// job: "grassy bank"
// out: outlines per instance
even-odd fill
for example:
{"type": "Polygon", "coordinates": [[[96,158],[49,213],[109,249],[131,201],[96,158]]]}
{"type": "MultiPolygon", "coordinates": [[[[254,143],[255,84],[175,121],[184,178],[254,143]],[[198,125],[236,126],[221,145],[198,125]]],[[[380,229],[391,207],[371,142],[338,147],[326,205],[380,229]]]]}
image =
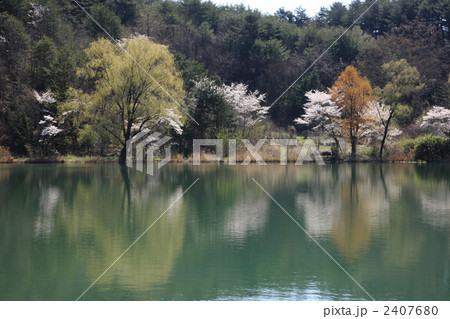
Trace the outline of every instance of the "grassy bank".
{"type": "Polygon", "coordinates": [[[65,156],[50,158],[22,158],[4,157],[0,157],[0,163],[14,163],[37,164],[45,164],[64,163],[73,164],[78,163],[82,164],[97,163],[111,163],[118,162],[118,157],[94,157],[88,156],[84,157],[74,156],[65,156]]]}
{"type": "MultiPolygon", "coordinates": [[[[428,162],[448,162],[450,159],[450,140],[442,137],[427,135],[414,139],[404,139],[391,144],[386,147],[384,156],[382,161],[378,157],[379,147],[375,146],[370,146],[358,145],[357,150],[357,155],[353,162],[413,162],[417,161],[428,162]]],[[[111,163],[118,162],[118,157],[82,156],[69,155],[65,156],[38,158],[15,158],[4,148],[0,148],[0,163],[79,163],[83,164],[94,163],[111,163]]],[[[328,142],[320,145],[319,151],[325,162],[346,162],[350,161],[350,144],[342,141],[337,152],[328,142]]],[[[261,158],[267,163],[280,163],[282,160],[279,146],[265,144],[257,151],[261,158]]],[[[250,152],[244,146],[237,149],[234,161],[237,163],[243,163],[249,157],[254,164],[256,161],[250,152]]],[[[287,154],[287,162],[292,163],[297,162],[302,152],[301,147],[289,147],[287,154]]],[[[173,154],[171,162],[176,163],[193,163],[193,155],[173,154]]],[[[227,163],[231,160],[225,155],[225,159],[207,160],[203,152],[200,160],[202,163],[213,162],[222,162],[227,163]]],[[[300,145],[304,143],[304,138],[299,138],[300,145]]],[[[156,162],[164,158],[155,157],[156,162]]],[[[225,149],[223,154],[228,154],[228,150],[225,149]]]]}

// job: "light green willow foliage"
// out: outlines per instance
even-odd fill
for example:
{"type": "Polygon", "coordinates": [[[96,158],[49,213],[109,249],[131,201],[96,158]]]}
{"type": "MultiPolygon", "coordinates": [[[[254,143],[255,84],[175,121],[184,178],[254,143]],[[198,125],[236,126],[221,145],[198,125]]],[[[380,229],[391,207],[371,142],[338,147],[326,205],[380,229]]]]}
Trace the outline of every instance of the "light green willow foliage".
{"type": "Polygon", "coordinates": [[[144,35],[122,40],[120,44],[131,56],[131,58],[115,44],[105,39],[101,39],[92,43],[85,51],[88,61],[78,74],[95,85],[89,95],[91,102],[86,105],[85,113],[92,123],[99,126],[124,145],[127,140],[144,128],[149,128],[153,129],[157,126],[170,127],[180,132],[185,118],[181,108],[185,94],[181,77],[176,70],[173,57],[167,47],[155,43],[144,35]]]}

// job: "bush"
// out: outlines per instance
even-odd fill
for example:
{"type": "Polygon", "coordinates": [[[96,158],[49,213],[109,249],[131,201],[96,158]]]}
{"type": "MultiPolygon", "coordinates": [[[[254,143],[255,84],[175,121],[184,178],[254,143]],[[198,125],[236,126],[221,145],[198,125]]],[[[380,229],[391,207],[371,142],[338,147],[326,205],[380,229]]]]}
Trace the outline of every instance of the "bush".
{"type": "Polygon", "coordinates": [[[403,139],[399,141],[396,144],[402,148],[405,154],[408,154],[414,152],[416,144],[416,140],[412,139],[403,139]]]}
{"type": "Polygon", "coordinates": [[[342,156],[340,148],[336,145],[333,145],[331,149],[331,156],[330,160],[334,162],[337,162],[342,160],[342,156]]]}
{"type": "Polygon", "coordinates": [[[242,138],[242,134],[239,130],[227,129],[223,128],[219,130],[219,131],[216,135],[216,139],[221,139],[223,142],[223,144],[224,156],[226,153],[229,157],[229,141],[232,140],[236,140],[236,145],[240,145],[240,142],[242,138]]]}
{"type": "Polygon", "coordinates": [[[428,135],[417,138],[414,142],[415,146],[414,148],[415,156],[417,160],[433,161],[450,160],[450,139],[432,135],[428,135]]]}

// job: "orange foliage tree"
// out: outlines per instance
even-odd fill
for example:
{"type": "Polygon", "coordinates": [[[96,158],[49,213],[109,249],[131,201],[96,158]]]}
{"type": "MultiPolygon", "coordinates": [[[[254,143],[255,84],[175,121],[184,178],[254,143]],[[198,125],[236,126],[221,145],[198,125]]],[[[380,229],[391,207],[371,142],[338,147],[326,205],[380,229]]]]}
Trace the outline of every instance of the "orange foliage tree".
{"type": "Polygon", "coordinates": [[[350,141],[352,150],[351,151],[351,158],[355,160],[356,154],[356,146],[360,137],[364,132],[364,126],[368,120],[366,116],[370,102],[374,101],[376,97],[372,93],[372,88],[367,78],[361,76],[358,70],[352,66],[348,66],[338,79],[331,89],[330,93],[333,99],[341,109],[343,122],[342,129],[342,136],[350,141]]]}

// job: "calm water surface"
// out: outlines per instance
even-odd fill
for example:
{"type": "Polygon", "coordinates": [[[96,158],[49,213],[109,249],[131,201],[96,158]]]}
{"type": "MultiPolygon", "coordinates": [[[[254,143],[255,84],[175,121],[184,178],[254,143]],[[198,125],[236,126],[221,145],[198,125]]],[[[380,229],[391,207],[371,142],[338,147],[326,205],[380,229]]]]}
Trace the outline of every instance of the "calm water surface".
{"type": "Polygon", "coordinates": [[[76,300],[102,272],[198,178],[198,183],[161,218],[158,223],[83,296],[82,300],[364,300],[369,298],[252,180],[258,181],[376,300],[449,300],[450,204],[450,165],[371,164],[283,167],[278,165],[238,167],[207,165],[195,168],[189,165],[168,165],[154,177],[112,164],[100,165],[0,165],[0,300],[76,300]]]}

